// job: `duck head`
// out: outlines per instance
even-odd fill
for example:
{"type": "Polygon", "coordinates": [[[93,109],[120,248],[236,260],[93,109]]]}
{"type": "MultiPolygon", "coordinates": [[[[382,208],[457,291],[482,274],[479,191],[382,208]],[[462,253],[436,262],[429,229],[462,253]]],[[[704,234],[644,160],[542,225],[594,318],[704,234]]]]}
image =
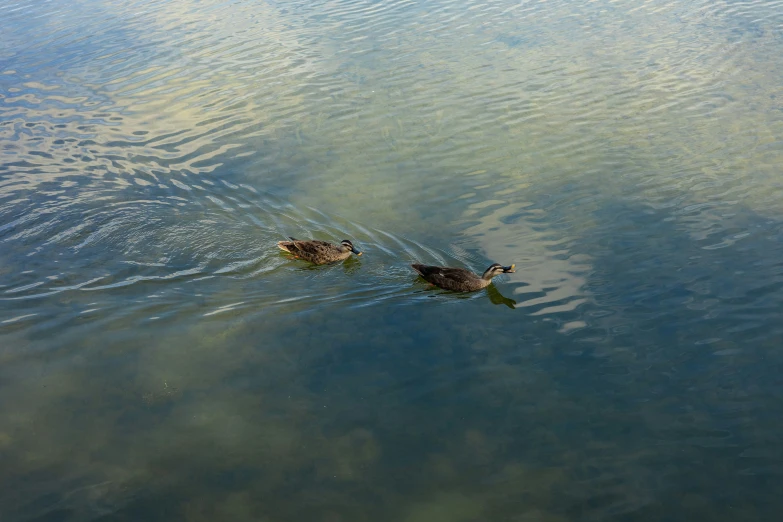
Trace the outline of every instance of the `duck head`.
{"type": "Polygon", "coordinates": [[[515,273],[515,264],[505,267],[497,263],[493,263],[493,264],[489,266],[483,274],[482,278],[486,280],[490,280],[496,276],[505,273],[515,273]]]}
{"type": "Polygon", "coordinates": [[[362,256],[362,252],[359,251],[355,248],[350,240],[345,239],[341,241],[341,246],[344,250],[342,251],[346,251],[349,250],[358,256],[362,256]]]}

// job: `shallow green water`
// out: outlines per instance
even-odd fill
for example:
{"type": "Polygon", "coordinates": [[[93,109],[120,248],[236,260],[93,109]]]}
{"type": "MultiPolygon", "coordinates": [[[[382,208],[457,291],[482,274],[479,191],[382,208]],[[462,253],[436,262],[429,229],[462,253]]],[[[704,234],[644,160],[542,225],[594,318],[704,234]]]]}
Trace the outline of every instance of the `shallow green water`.
{"type": "Polygon", "coordinates": [[[401,521],[406,522],[775,520],[783,508],[777,488],[782,475],[783,265],[783,2],[636,2],[272,1],[0,2],[0,521],[401,521]],[[408,268],[411,261],[483,269],[495,260],[518,268],[475,295],[457,295],[431,290],[408,268]],[[312,267],[283,257],[274,244],[288,235],[354,241],[366,254],[334,266],[312,267]]]}

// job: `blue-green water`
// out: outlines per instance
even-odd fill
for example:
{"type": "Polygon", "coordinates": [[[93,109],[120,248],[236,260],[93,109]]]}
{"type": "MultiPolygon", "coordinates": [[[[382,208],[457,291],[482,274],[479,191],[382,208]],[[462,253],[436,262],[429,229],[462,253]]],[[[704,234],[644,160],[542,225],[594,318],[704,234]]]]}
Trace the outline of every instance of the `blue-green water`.
{"type": "Polygon", "coordinates": [[[783,1],[674,2],[362,1],[138,1],[0,2],[0,521],[399,521],[406,522],[701,521],[778,520],[783,508],[778,488],[783,470],[783,177],[783,1]],[[482,269],[495,260],[518,269],[475,295],[455,295],[428,288],[409,268],[411,261],[482,269]],[[274,243],[289,236],[352,240],[366,255],[333,266],[311,267],[280,254],[274,243]]]}

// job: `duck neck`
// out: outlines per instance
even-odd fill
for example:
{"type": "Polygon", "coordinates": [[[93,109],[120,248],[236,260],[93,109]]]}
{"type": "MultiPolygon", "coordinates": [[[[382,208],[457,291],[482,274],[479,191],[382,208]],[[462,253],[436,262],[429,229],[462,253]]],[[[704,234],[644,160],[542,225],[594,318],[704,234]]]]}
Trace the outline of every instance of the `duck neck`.
{"type": "Polygon", "coordinates": [[[485,271],[481,277],[483,280],[488,282],[487,284],[492,281],[492,279],[498,274],[491,268],[485,271]]]}

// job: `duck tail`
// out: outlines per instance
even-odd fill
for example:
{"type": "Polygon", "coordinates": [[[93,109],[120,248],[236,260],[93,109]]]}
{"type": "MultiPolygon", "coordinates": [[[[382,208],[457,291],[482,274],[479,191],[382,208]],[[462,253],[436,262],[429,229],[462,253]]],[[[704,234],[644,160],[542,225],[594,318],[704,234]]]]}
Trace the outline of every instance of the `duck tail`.
{"type": "Polygon", "coordinates": [[[425,265],[419,264],[411,264],[411,266],[418,274],[423,276],[424,274],[425,265]]]}
{"type": "Polygon", "coordinates": [[[294,245],[293,242],[287,241],[279,241],[278,243],[277,241],[277,246],[282,250],[290,253],[291,251],[291,247],[295,246],[294,245]]]}

